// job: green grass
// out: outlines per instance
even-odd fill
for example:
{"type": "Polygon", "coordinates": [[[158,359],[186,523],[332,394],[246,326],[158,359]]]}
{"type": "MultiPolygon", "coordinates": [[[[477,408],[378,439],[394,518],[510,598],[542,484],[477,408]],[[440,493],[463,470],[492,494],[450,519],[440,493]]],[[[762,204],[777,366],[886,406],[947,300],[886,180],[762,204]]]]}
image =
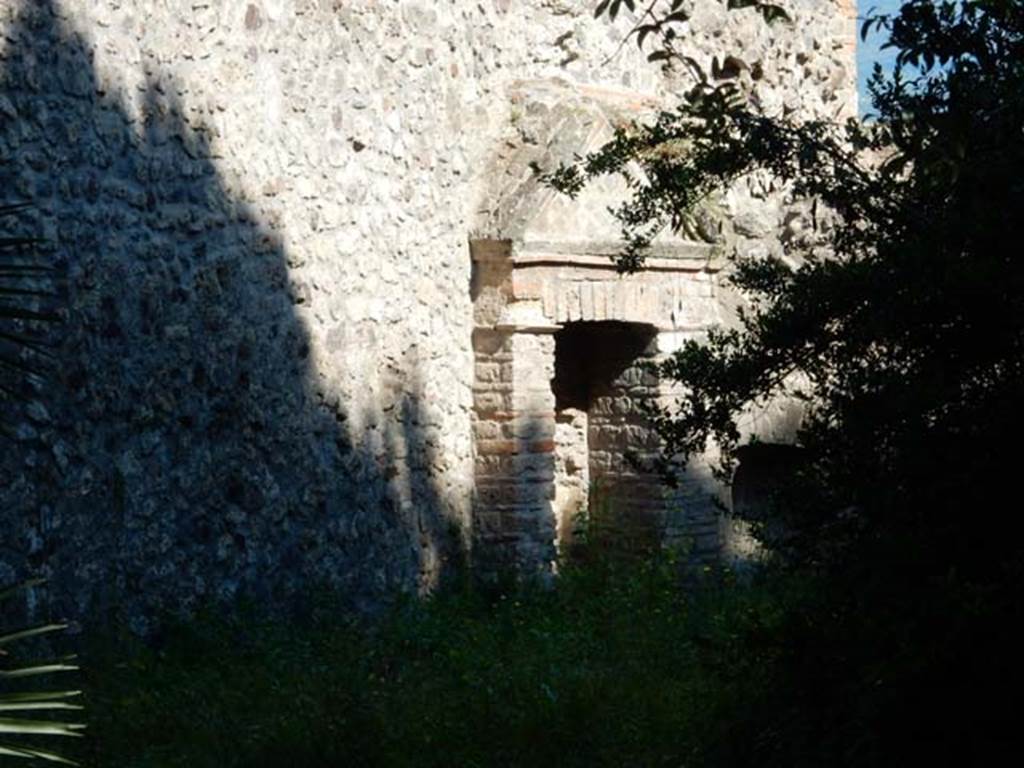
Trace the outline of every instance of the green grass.
{"type": "Polygon", "coordinates": [[[229,616],[210,614],[172,628],[157,649],[126,641],[103,640],[84,660],[90,728],[83,760],[97,766],[217,766],[290,766],[596,766],[704,764],[735,736],[736,714],[752,703],[751,691],[768,690],[778,648],[750,641],[780,623],[782,615],[779,584],[742,586],[711,577],[701,590],[681,590],[671,561],[569,570],[552,591],[526,587],[507,594],[484,595],[471,589],[404,604],[369,626],[347,623],[328,609],[299,623],[242,613],[229,616]]]}
{"type": "Polygon", "coordinates": [[[395,766],[678,766],[811,768],[911,764],[921,757],[930,765],[979,765],[1005,751],[1014,730],[1021,671],[1009,617],[1020,609],[1016,593],[954,589],[925,577],[823,580],[820,573],[768,571],[743,582],[717,572],[682,587],[678,566],[665,556],[646,561],[603,560],[565,569],[554,589],[524,587],[487,593],[467,588],[397,605],[371,622],[353,623],[325,597],[302,621],[249,610],[208,613],[168,628],[158,643],[94,637],[82,658],[88,732],[76,757],[95,768],[395,766]]]}

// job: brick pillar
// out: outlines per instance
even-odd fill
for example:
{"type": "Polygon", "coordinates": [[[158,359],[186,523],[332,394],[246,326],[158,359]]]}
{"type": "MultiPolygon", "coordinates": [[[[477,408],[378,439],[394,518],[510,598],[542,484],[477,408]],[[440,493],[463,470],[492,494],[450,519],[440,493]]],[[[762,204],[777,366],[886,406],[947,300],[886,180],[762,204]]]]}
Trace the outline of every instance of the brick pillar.
{"type": "Polygon", "coordinates": [[[510,304],[494,328],[476,330],[474,337],[476,364],[474,427],[476,447],[474,516],[476,566],[481,573],[512,572],[522,576],[551,574],[555,553],[555,522],[552,504],[554,496],[555,403],[550,381],[554,374],[554,325],[548,324],[537,311],[510,304]]]}

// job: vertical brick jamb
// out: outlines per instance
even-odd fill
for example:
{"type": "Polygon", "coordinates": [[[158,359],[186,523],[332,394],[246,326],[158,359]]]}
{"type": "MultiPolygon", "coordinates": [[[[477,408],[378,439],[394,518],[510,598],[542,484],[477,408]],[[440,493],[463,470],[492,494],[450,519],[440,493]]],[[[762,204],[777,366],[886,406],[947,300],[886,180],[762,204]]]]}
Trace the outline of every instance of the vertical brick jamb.
{"type": "Polygon", "coordinates": [[[474,494],[474,569],[485,578],[503,573],[523,577],[552,575],[555,558],[556,523],[553,502],[555,495],[555,398],[551,383],[554,375],[554,334],[560,327],[545,316],[539,284],[513,265],[511,241],[479,240],[470,244],[474,265],[474,341],[475,366],[473,426],[475,447],[474,494]]]}
{"type": "Polygon", "coordinates": [[[502,524],[503,484],[512,471],[513,446],[510,442],[510,426],[512,378],[512,359],[510,334],[479,328],[473,334],[475,362],[473,424],[474,449],[473,556],[476,571],[486,574],[506,566],[499,560],[505,539],[502,524]]]}
{"type": "MultiPolygon", "coordinates": [[[[549,322],[534,302],[509,302],[507,294],[491,305],[498,311],[479,317],[474,336],[475,365],[474,398],[475,480],[474,515],[474,558],[477,571],[486,578],[501,573],[546,577],[551,574],[555,557],[555,522],[552,501],[554,497],[555,401],[550,381],[554,374],[554,333],[559,327],[549,322]]],[[[507,270],[492,268],[490,283],[507,285],[507,270]]]]}
{"type": "Polygon", "coordinates": [[[512,504],[503,510],[502,528],[513,535],[514,565],[517,573],[525,576],[538,575],[545,577],[551,574],[555,558],[556,523],[553,506],[555,494],[555,397],[550,383],[554,375],[554,336],[557,326],[532,323],[511,328],[511,350],[513,355],[512,422],[513,455],[512,504]]]}

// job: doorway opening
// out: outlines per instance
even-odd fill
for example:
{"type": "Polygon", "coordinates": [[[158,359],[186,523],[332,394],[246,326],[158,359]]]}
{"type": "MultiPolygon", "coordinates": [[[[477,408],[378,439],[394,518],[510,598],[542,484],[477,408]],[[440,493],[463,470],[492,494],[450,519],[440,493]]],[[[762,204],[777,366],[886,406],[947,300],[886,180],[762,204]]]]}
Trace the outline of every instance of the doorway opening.
{"type": "Polygon", "coordinates": [[[552,389],[555,396],[555,487],[554,510],[557,546],[563,554],[570,551],[584,529],[590,547],[624,553],[646,551],[660,544],[664,515],[664,490],[658,477],[639,468],[645,459],[655,456],[660,444],[646,416],[645,403],[658,392],[658,379],[647,366],[656,353],[656,328],[649,324],[614,321],[569,322],[555,334],[555,362],[552,389]]]}

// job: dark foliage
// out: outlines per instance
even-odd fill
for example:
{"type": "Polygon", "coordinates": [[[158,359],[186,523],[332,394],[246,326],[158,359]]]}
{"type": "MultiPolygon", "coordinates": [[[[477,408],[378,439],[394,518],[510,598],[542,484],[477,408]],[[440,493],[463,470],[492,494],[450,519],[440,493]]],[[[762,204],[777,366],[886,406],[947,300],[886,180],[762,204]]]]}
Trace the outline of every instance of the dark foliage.
{"type": "Polygon", "coordinates": [[[868,20],[889,29],[902,67],[917,66],[913,76],[874,77],[875,121],[845,126],[767,118],[739,105],[734,91],[698,84],[676,112],[664,113],[654,125],[623,129],[614,141],[573,167],[563,167],[550,176],[555,185],[571,193],[595,175],[623,171],[627,163],[640,162],[646,177],[617,211],[629,246],[619,262],[625,270],[640,268],[652,234],[667,225],[678,229],[708,195],[748,173],[764,169],[840,219],[821,246],[789,254],[803,264],[796,270],[776,258],[737,262],[731,280],[751,300],[740,329],[713,332],[709,344],[691,343],[664,365],[662,373],[684,384],[688,393],[660,422],[669,455],[695,453],[711,438],[731,449],[739,438],[735,418],[745,405],[775,397],[796,373],[808,382],[800,390],[812,408],[800,438],[809,464],[802,478],[815,487],[793,528],[808,534],[798,554],[815,559],[815,546],[837,539],[836,528],[876,530],[879,523],[917,531],[926,513],[929,528],[967,528],[958,499],[965,493],[987,495],[1005,487],[1007,447],[1016,441],[1016,397],[1021,390],[1024,299],[1014,224],[1022,203],[1024,4],[1017,2],[930,3],[909,1],[898,16],[868,20]]]}
{"type": "Polygon", "coordinates": [[[679,107],[651,125],[622,130],[609,145],[548,178],[570,194],[591,178],[639,163],[646,177],[632,180],[633,195],[616,211],[628,244],[619,264],[626,271],[642,267],[646,245],[664,225],[679,229],[711,193],[754,171],[767,171],[836,223],[809,248],[790,244],[788,258],[738,261],[730,279],[751,300],[738,329],[714,331],[706,344],[691,343],[662,366],[661,374],[682,383],[686,394],[657,420],[669,459],[699,451],[712,439],[732,453],[740,439],[737,417],[745,407],[785,394],[805,398],[809,411],[800,433],[802,464],[780,491],[775,506],[786,536],[775,544],[784,565],[827,575],[828,599],[792,619],[792,647],[774,706],[751,720],[751,739],[736,744],[736,762],[757,758],[758,764],[894,764],[907,757],[974,764],[1008,737],[1010,692],[1020,677],[1010,629],[1022,611],[1017,586],[1022,570],[1016,476],[1024,374],[1024,275],[1015,225],[1024,206],[1024,7],[1020,0],[907,1],[896,15],[871,17],[864,25],[885,31],[898,54],[895,74],[873,73],[873,120],[841,126],[766,117],[747,107],[736,90],[698,83],[679,107]]]}
{"type": "Polygon", "coordinates": [[[486,596],[471,590],[408,603],[368,627],[346,623],[328,598],[299,622],[254,612],[229,617],[211,613],[169,631],[156,648],[106,641],[85,655],[86,693],[94,719],[82,753],[83,762],[94,766],[221,768],[264,766],[652,766],[707,765],[728,749],[745,721],[736,714],[763,705],[776,664],[782,607],[807,591],[807,585],[784,579],[738,587],[709,573],[701,591],[681,591],[671,557],[628,565],[597,559],[585,568],[566,566],[556,590],[525,587],[486,596]]]}

